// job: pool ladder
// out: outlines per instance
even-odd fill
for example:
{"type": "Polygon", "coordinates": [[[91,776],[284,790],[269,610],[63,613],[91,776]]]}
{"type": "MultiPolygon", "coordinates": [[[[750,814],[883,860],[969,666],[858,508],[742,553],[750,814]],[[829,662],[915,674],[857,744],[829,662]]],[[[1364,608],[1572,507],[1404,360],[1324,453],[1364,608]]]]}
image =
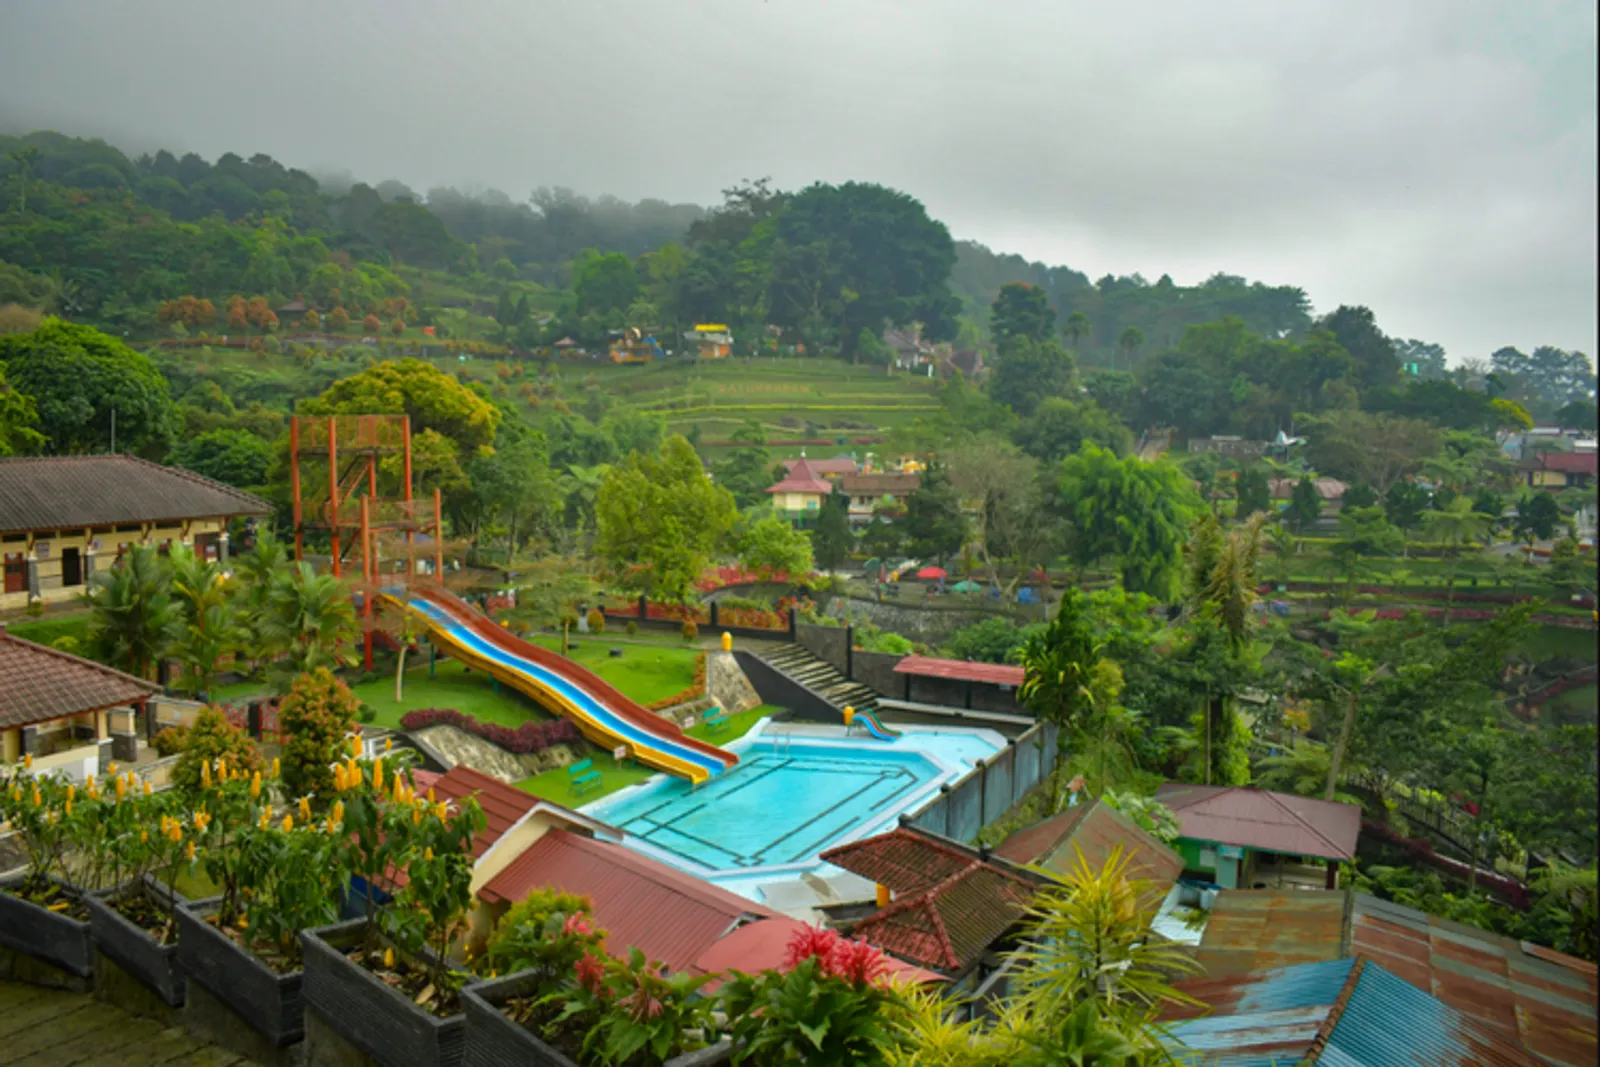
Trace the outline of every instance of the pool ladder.
{"type": "Polygon", "coordinates": [[[792,730],[785,728],[778,731],[772,731],[773,746],[776,753],[787,755],[790,753],[792,738],[792,730]]]}

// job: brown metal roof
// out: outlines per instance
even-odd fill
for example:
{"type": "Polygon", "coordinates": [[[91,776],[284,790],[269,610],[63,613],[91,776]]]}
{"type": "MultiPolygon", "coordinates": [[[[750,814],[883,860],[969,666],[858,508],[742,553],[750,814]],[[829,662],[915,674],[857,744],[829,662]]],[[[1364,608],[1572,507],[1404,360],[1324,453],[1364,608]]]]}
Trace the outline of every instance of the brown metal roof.
{"type": "Polygon", "coordinates": [[[1164,897],[1185,867],[1181,856],[1115,809],[1097,799],[1071,806],[1065,811],[1013,833],[995,849],[995,855],[1013,862],[1042,867],[1060,875],[1073,869],[1079,852],[1092,870],[1101,870],[1117,848],[1128,861],[1128,876],[1151,883],[1151,892],[1164,897]]]}
{"type": "Polygon", "coordinates": [[[159,687],[101,664],[9,635],[0,625],[0,728],[20,727],[145,700],[159,692],[159,687]]]}
{"type": "Polygon", "coordinates": [[[787,474],[793,474],[798,464],[804,464],[814,476],[833,474],[852,474],[858,471],[859,467],[856,461],[847,456],[840,456],[827,459],[815,459],[802,457],[798,459],[788,459],[783,462],[787,474]]]}
{"type": "Polygon", "coordinates": [[[479,891],[480,897],[492,903],[519,901],[535,888],[550,887],[590,898],[596,923],[608,932],[607,951],[621,958],[631,946],[676,972],[689,968],[710,947],[742,922],[778,918],[778,913],[618,845],[559,830],[549,830],[479,891]]]}
{"type": "Polygon", "coordinates": [[[841,486],[845,492],[854,495],[870,495],[901,494],[913,492],[920,486],[920,475],[914,472],[908,473],[889,473],[844,474],[840,480],[841,486]]]}
{"type": "Polygon", "coordinates": [[[896,664],[893,672],[919,676],[1015,686],[1021,686],[1026,672],[1019,666],[908,655],[896,664]]]}
{"type": "Polygon", "coordinates": [[[1044,877],[949,840],[904,826],[891,832],[826,850],[819,858],[887,887],[897,896],[891,904],[856,923],[852,934],[904,959],[950,973],[960,973],[979,960],[991,945],[1022,919],[1044,877]]]}
{"type": "Polygon", "coordinates": [[[271,514],[272,506],[260,498],[180,468],[166,467],[125,454],[53,457],[11,457],[0,459],[0,532],[69,529],[98,526],[271,514]]]}
{"type": "Polygon", "coordinates": [[[1290,855],[1345,860],[1353,858],[1360,831],[1361,808],[1357,805],[1329,802],[1280,793],[1237,787],[1208,786],[1169,782],[1159,786],[1155,797],[1173,811],[1181,825],[1181,837],[1290,855]]]}

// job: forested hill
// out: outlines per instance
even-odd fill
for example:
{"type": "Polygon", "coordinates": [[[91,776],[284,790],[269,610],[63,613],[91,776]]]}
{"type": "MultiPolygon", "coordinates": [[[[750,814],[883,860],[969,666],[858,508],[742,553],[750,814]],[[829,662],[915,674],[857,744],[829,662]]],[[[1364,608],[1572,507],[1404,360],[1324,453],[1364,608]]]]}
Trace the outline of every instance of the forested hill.
{"type": "Polygon", "coordinates": [[[327,313],[338,302],[363,315],[404,294],[421,320],[434,305],[473,313],[455,324],[464,336],[490,340],[505,312],[531,297],[529,320],[542,311],[562,313],[556,331],[594,333],[641,316],[753,321],[759,316],[823,345],[854,349],[862,328],[875,332],[916,316],[933,338],[987,339],[988,307],[1006,281],[1025,281],[1046,289],[1062,325],[1070,321],[1084,362],[1107,364],[1136,355],[1129,328],[1152,350],[1176,344],[1186,326],[1232,314],[1269,338],[1303,331],[1311,322],[1306,294],[1291,286],[1271,287],[1220,274],[1198,288],[1109,276],[1096,282],[1067,267],[1048,267],[964,241],[956,243],[908,197],[886,195],[893,217],[882,232],[905,262],[847,263],[829,216],[856,210],[867,186],[856,186],[856,199],[784,194],[761,182],[739,186],[717,210],[653,200],[585,199],[568,190],[540,188],[524,203],[494,190],[472,194],[441,187],[420,195],[395,180],[370,185],[314,176],[262,155],[225,154],[215,162],[165,151],[132,159],[107,143],[43,132],[0,139],[0,174],[7,211],[0,222],[0,302],[46,307],[139,337],[157,332],[160,304],[191,295],[220,305],[233,295],[262,296],[272,308],[298,297],[327,313]],[[882,270],[903,274],[861,308],[847,308],[865,291],[855,276],[882,270]],[[535,291],[575,287],[590,282],[563,299],[535,291]],[[777,215],[791,198],[811,209],[777,215]],[[498,298],[512,290],[511,308],[498,298]]]}

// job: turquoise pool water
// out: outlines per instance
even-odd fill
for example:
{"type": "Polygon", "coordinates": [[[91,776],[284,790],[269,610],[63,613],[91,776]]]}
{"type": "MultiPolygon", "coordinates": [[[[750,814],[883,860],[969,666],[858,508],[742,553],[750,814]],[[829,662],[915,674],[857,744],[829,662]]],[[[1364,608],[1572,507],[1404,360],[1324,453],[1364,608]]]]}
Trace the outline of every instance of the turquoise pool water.
{"type": "Polygon", "coordinates": [[[662,775],[584,807],[583,812],[626,831],[629,847],[753,898],[759,884],[822,869],[818,855],[830,847],[889,829],[900,813],[919,806],[944,783],[956,779],[1000,748],[1004,740],[989,730],[909,729],[891,744],[857,737],[784,737],[764,722],[746,738],[727,746],[740,755],[740,764],[696,788],[683,780],[662,775]]]}

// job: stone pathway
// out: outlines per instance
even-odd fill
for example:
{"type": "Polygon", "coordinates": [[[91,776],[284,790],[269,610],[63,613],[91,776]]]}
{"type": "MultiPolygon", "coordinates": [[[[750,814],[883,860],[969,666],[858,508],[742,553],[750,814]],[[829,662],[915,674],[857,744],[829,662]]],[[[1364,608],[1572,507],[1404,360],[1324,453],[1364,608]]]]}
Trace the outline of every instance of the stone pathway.
{"type": "Polygon", "coordinates": [[[0,1059],[10,1067],[249,1067],[251,1061],[191,1036],[186,1030],[165,1027],[150,1019],[134,1016],[86,995],[0,980],[0,1059]]]}

